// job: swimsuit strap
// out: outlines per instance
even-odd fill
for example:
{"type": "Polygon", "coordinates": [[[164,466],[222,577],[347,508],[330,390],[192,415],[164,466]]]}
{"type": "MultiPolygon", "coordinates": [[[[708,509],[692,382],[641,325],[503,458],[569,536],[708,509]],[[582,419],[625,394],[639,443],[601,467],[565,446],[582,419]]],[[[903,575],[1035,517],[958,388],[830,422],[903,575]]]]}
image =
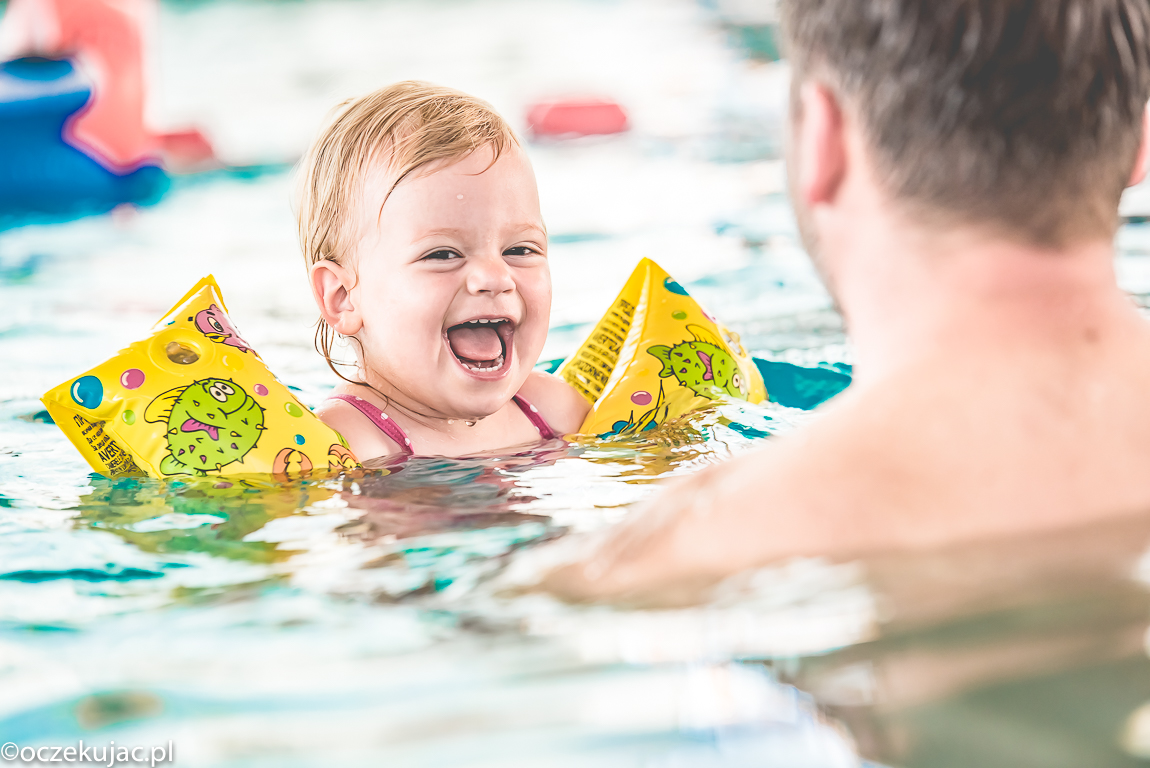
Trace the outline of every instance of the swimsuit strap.
{"type": "Polygon", "coordinates": [[[540,434],[541,438],[545,440],[557,438],[559,435],[547,422],[537,408],[519,394],[513,395],[513,401],[516,403],[540,434]]]}
{"type": "MultiPolygon", "coordinates": [[[[407,454],[414,453],[409,439],[403,429],[372,403],[356,396],[345,394],[333,394],[327,399],[336,399],[349,403],[364,415],[407,454]]],[[[537,408],[517,393],[512,399],[536,429],[544,440],[553,439],[559,436],[540,413],[537,408]]]]}
{"type": "Polygon", "coordinates": [[[352,395],[342,394],[335,394],[327,398],[341,400],[348,403],[357,409],[370,420],[389,438],[394,442],[407,454],[413,454],[410,440],[403,429],[373,404],[361,398],[352,395]]]}

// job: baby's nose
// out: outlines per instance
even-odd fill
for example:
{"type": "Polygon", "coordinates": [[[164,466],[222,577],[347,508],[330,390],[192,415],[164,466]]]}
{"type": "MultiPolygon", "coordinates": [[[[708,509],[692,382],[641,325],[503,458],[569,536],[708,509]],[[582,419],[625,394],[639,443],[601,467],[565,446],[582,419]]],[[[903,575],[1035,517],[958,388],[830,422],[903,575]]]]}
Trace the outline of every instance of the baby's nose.
{"type": "Polygon", "coordinates": [[[477,294],[486,293],[496,295],[513,291],[515,286],[510,269],[500,254],[498,258],[480,258],[472,260],[467,279],[467,286],[470,293],[477,294]]]}

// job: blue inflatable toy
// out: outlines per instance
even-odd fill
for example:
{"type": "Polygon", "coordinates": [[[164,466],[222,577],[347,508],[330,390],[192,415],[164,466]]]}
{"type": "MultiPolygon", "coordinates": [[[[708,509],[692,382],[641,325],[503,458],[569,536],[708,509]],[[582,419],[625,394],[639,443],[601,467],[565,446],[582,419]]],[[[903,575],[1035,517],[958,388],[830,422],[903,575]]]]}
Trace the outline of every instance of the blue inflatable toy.
{"type": "Polygon", "coordinates": [[[92,96],[92,86],[69,61],[38,58],[23,58],[0,63],[0,225],[20,219],[39,217],[58,219],[105,212],[123,203],[148,204],[158,201],[170,184],[169,176],[157,165],[145,165],[122,175],[114,172],[65,140],[65,122],[88,104],[92,96]]]}

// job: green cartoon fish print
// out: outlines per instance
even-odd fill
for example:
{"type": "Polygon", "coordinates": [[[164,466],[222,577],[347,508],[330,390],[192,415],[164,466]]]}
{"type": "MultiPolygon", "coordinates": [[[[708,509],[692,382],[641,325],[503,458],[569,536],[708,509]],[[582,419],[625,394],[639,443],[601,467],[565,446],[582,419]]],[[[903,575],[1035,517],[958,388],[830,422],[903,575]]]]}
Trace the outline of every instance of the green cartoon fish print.
{"type": "Polygon", "coordinates": [[[713,399],[726,395],[745,400],[747,396],[747,385],[737,363],[718,338],[700,326],[688,324],[687,329],[693,337],[693,341],[683,341],[673,346],[657,345],[649,347],[646,351],[664,363],[659,376],[665,378],[673,376],[683,385],[702,397],[713,399]]]}
{"type": "Polygon", "coordinates": [[[160,470],[164,475],[191,474],[202,476],[241,459],[256,446],[264,427],[264,409],[240,387],[230,380],[213,378],[196,381],[187,386],[170,390],[155,398],[145,410],[145,421],[167,424],[166,438],[169,452],[160,462],[160,470]]]}

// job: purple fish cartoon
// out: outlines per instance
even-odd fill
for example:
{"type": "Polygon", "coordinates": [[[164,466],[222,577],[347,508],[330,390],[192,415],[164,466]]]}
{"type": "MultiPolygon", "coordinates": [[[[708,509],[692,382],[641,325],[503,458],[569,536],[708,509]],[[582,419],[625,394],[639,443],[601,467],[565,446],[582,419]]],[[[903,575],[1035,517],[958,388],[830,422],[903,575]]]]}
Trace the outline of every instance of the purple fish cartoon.
{"type": "Polygon", "coordinates": [[[195,315],[194,321],[197,328],[206,336],[213,341],[234,347],[245,353],[253,350],[241,337],[238,331],[232,324],[228,315],[213,303],[206,309],[202,310],[195,315]]]}

